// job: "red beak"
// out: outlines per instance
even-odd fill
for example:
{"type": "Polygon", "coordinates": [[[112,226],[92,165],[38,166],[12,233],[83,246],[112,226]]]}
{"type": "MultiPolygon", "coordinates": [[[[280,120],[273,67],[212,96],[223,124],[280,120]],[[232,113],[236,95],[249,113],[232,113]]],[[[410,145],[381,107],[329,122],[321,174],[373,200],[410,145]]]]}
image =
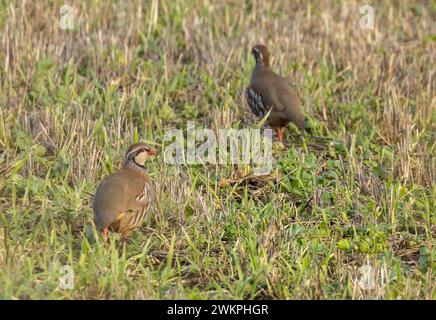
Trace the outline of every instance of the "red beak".
{"type": "Polygon", "coordinates": [[[158,154],[156,150],[149,149],[151,150],[148,151],[148,155],[152,156],[156,156],[158,154]]]}

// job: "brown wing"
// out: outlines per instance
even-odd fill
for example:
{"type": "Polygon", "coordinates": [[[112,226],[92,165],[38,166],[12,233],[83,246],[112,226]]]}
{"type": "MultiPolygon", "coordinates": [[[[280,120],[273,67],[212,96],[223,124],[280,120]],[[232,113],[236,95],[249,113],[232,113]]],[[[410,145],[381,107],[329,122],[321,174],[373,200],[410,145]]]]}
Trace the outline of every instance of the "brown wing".
{"type": "Polygon", "coordinates": [[[142,212],[144,205],[136,199],[143,191],[147,182],[143,177],[131,174],[126,170],[122,170],[105,178],[100,184],[95,194],[93,204],[94,214],[94,218],[96,225],[99,229],[108,228],[110,225],[123,216],[129,213],[142,212]]]}
{"type": "Polygon", "coordinates": [[[139,205],[141,209],[134,211],[133,210],[129,211],[124,214],[111,226],[114,230],[126,235],[132,230],[140,226],[150,211],[151,205],[154,201],[155,197],[155,191],[153,185],[150,180],[147,180],[142,191],[135,199],[139,205]]]}
{"type": "Polygon", "coordinates": [[[257,100],[262,101],[264,108],[268,112],[270,107],[273,108],[270,116],[271,120],[275,120],[277,122],[287,122],[292,121],[299,127],[304,128],[304,117],[301,112],[301,103],[297,93],[289,84],[286,79],[268,69],[253,74],[250,85],[251,89],[257,94],[257,100]]]}

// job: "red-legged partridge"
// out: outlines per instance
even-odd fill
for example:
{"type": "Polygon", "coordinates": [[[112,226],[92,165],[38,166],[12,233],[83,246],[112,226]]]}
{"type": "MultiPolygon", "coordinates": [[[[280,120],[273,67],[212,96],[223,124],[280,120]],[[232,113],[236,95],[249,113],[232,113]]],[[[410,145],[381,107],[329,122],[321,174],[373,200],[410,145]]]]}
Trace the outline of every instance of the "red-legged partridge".
{"type": "Polygon", "coordinates": [[[150,210],[155,198],[155,190],[152,181],[147,172],[145,164],[149,158],[157,154],[146,143],[137,143],[130,146],[126,153],[123,168],[117,172],[108,176],[102,180],[95,194],[93,203],[94,217],[95,224],[99,230],[103,232],[104,243],[107,243],[108,230],[120,233],[125,239],[129,235],[131,231],[141,225],[150,210]]]}
{"type": "Polygon", "coordinates": [[[305,120],[301,110],[301,103],[297,92],[289,84],[285,78],[273,72],[270,68],[269,52],[266,46],[262,45],[257,45],[253,47],[252,52],[256,62],[251,78],[250,84],[246,90],[246,101],[252,113],[259,118],[263,118],[271,110],[268,118],[266,124],[277,129],[278,140],[282,143],[283,135],[283,127],[287,126],[289,122],[293,122],[298,127],[302,129],[306,128],[305,120]]]}

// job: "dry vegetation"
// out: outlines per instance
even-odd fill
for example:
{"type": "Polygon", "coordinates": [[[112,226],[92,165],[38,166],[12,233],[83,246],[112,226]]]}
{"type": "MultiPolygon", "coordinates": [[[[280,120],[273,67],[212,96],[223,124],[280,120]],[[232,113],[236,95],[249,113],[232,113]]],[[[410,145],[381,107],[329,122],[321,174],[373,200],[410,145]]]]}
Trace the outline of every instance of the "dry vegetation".
{"type": "Polygon", "coordinates": [[[74,1],[74,30],[62,30],[59,26],[61,1],[22,1],[0,1],[0,298],[28,299],[45,298],[282,298],[348,299],[379,298],[435,299],[436,123],[436,6],[430,1],[375,2],[375,29],[363,31],[359,26],[359,3],[348,1],[113,1],[74,1]],[[155,179],[161,198],[151,219],[125,244],[113,235],[108,249],[95,236],[91,204],[97,182],[120,166],[125,147],[138,140],[152,141],[162,147],[164,132],[170,128],[186,128],[187,119],[213,129],[246,126],[242,110],[242,93],[254,65],[249,49],[256,43],[266,43],[273,54],[273,68],[289,77],[298,89],[315,135],[303,134],[291,125],[285,132],[287,150],[275,150],[277,161],[270,177],[241,179],[242,169],[230,166],[168,166],[160,156],[150,166],[150,173],[155,179]],[[377,276],[376,287],[364,291],[359,285],[359,268],[366,264],[373,266],[377,276]],[[75,274],[73,291],[58,288],[59,271],[62,265],[72,265],[75,274]],[[220,185],[223,178],[233,180],[220,185]]]}

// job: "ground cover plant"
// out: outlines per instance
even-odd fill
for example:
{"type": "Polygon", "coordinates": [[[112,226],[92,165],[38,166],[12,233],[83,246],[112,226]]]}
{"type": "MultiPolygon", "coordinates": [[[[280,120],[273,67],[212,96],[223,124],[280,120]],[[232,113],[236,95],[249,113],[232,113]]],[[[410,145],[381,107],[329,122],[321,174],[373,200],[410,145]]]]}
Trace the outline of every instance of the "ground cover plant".
{"type": "Polygon", "coordinates": [[[369,3],[374,9],[374,28],[361,28],[361,3],[349,1],[181,1],[94,1],[73,2],[74,29],[60,28],[62,1],[0,1],[0,299],[366,299],[435,299],[436,124],[436,5],[430,1],[376,1],[369,3]],[[126,243],[113,233],[106,248],[95,230],[92,215],[92,196],[100,180],[121,167],[125,149],[133,142],[148,141],[162,150],[166,131],[176,127],[186,131],[186,121],[195,121],[198,127],[217,129],[257,126],[246,119],[243,109],[243,92],[254,66],[250,47],[262,42],[271,49],[273,70],[289,77],[299,93],[313,133],[305,133],[290,124],[284,133],[285,148],[275,144],[273,170],[268,176],[247,176],[249,167],[232,165],[168,165],[160,153],[149,166],[149,174],[155,179],[159,201],[146,223],[126,243]],[[66,265],[74,271],[73,288],[59,286],[66,265]],[[365,282],[368,269],[372,277],[369,284],[365,282]]]}

